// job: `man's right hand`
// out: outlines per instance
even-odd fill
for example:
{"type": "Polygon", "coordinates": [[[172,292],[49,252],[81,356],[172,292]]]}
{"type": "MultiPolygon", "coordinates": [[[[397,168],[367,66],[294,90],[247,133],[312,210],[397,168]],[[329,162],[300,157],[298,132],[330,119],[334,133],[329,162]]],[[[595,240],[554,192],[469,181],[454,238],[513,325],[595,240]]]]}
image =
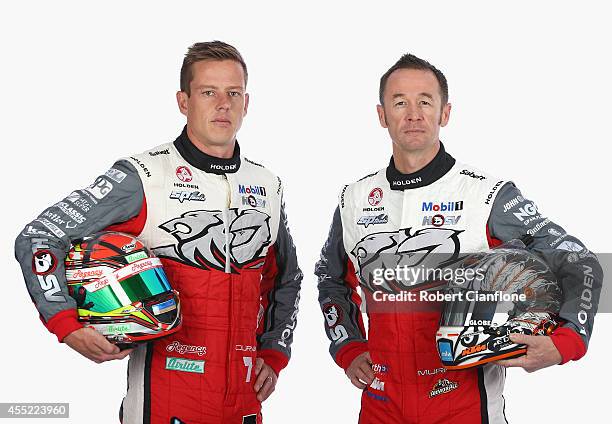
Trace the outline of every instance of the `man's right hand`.
{"type": "Polygon", "coordinates": [[[101,334],[92,328],[85,327],[74,331],[65,337],[63,340],[67,345],[85,357],[97,363],[101,363],[106,361],[123,359],[131,353],[133,349],[128,349],[120,352],[119,347],[111,343],[101,334]]]}
{"type": "Polygon", "coordinates": [[[362,390],[369,386],[375,378],[374,372],[372,369],[372,361],[369,352],[363,352],[353,360],[350,366],[346,369],[346,373],[353,385],[362,390]]]}

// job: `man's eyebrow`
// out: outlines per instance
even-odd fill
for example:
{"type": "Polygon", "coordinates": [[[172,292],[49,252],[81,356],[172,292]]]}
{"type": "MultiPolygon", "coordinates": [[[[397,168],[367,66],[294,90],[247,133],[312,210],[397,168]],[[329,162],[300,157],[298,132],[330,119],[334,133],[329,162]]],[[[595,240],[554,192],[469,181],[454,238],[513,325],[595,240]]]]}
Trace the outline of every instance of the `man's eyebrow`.
{"type": "MultiPolygon", "coordinates": [[[[433,100],[433,96],[429,93],[425,92],[422,92],[418,94],[421,96],[426,97],[432,100],[433,100]]],[[[403,93],[397,93],[392,96],[393,100],[394,99],[401,97],[405,97],[405,94],[403,93]]]]}
{"type": "MultiPolygon", "coordinates": [[[[219,87],[212,85],[203,84],[196,87],[196,89],[219,89],[219,87]]],[[[236,85],[237,86],[231,86],[225,88],[228,90],[244,90],[244,88],[245,87],[236,85]]]]}

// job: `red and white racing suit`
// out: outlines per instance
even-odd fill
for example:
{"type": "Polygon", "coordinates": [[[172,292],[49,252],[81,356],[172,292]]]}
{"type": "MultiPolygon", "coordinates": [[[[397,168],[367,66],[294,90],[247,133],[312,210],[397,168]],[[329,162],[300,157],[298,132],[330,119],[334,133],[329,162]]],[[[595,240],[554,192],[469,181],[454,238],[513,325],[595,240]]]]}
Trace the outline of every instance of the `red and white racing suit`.
{"type": "Polygon", "coordinates": [[[48,249],[56,257],[62,259],[70,247],[71,241],[104,229],[126,232],[137,236],[160,257],[169,281],[180,294],[183,318],[183,329],[167,337],[140,346],[131,354],[128,367],[128,389],[121,410],[123,424],[261,423],[261,407],[254,390],[256,358],[262,358],[278,373],[288,363],[298,307],[301,274],[284,212],[281,181],[266,169],[241,157],[237,142],[232,159],[220,159],[203,154],[190,142],[184,130],[177,140],[117,162],[90,187],[79,190],[45,211],[25,228],[16,240],[16,255],[21,264],[29,291],[48,329],[61,339],[81,326],[77,320],[75,302],[68,294],[62,260],[52,274],[42,277],[32,274],[32,255],[40,248],[48,249]]]}
{"type": "Polygon", "coordinates": [[[430,259],[439,267],[456,262],[465,253],[481,251],[505,241],[528,234],[535,238],[530,247],[542,255],[558,278],[566,297],[560,316],[568,322],[551,336],[564,361],[579,359],[585,353],[603,277],[597,258],[580,242],[540,213],[534,203],[524,198],[514,185],[455,161],[441,146],[433,161],[414,174],[401,174],[395,167],[392,158],[388,167],[347,186],[342,190],[329,235],[315,271],[319,279],[319,299],[325,318],[325,330],[331,342],[330,352],[339,366],[346,369],[360,353],[370,351],[376,379],[363,393],[360,423],[438,423],[442,424],[505,423],[503,391],[506,370],[496,364],[463,371],[447,371],[440,362],[435,339],[440,317],[439,305],[410,302],[407,297],[383,298],[383,294],[399,294],[412,288],[405,278],[381,283],[382,271],[400,266],[416,267],[419,260],[430,259]],[[579,303],[581,292],[588,286],[593,291],[593,309],[582,311],[579,303]],[[361,315],[359,285],[365,298],[369,321],[367,337],[361,315]]]}

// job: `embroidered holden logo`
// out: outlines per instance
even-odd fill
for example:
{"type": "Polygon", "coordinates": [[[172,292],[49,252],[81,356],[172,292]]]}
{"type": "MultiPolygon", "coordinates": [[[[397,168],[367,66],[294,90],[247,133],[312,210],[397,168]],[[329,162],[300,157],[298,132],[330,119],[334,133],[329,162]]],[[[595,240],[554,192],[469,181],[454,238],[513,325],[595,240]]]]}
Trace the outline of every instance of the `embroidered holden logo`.
{"type": "Polygon", "coordinates": [[[189,182],[193,180],[192,174],[188,167],[184,166],[179,166],[176,170],[176,175],[181,181],[185,182],[189,182]]]}
{"type": "Polygon", "coordinates": [[[368,197],[368,201],[371,206],[377,206],[381,202],[383,197],[383,193],[382,189],[377,187],[373,189],[370,193],[368,197]]]}

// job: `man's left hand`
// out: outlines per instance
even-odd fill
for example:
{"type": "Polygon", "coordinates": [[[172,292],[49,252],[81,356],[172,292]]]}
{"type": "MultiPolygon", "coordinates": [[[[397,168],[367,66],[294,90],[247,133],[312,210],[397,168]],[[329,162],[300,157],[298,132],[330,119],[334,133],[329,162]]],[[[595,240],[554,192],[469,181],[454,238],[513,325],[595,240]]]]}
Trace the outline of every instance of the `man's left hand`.
{"type": "Polygon", "coordinates": [[[550,366],[559,364],[562,360],[561,355],[555,346],[550,337],[546,336],[532,336],[516,333],[512,333],[509,338],[515,343],[527,345],[527,353],[523,356],[516,358],[505,360],[500,360],[493,362],[499,365],[506,367],[521,367],[530,373],[550,366]]]}
{"type": "Polygon", "coordinates": [[[254,388],[257,393],[257,399],[261,402],[265,401],[275,389],[278,378],[272,368],[264,362],[263,358],[256,358],[255,373],[257,377],[254,388]]]}

